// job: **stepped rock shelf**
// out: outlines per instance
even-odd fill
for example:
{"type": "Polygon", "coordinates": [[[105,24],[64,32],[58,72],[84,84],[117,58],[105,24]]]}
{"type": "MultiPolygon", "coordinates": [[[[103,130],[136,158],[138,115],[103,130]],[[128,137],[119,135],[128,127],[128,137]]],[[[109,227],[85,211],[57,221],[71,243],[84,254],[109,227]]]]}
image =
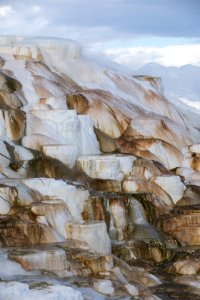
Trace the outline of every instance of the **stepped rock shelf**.
{"type": "Polygon", "coordinates": [[[51,299],[67,300],[98,299],[143,299],[147,300],[172,299],[200,299],[200,190],[200,121],[189,112],[185,114],[185,106],[179,110],[165,98],[161,78],[146,76],[138,76],[127,71],[95,61],[85,54],[78,43],[69,40],[40,38],[8,37],[0,37],[0,300],[51,299]]]}

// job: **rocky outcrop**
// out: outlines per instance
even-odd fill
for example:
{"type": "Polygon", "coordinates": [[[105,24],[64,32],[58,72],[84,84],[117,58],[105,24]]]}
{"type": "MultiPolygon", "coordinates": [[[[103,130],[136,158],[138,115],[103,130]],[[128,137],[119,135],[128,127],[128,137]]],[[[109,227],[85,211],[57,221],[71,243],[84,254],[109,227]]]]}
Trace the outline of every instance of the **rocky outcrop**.
{"type": "MultiPolygon", "coordinates": [[[[94,299],[98,296],[124,299],[128,297],[138,297],[142,299],[157,299],[163,292],[174,293],[173,286],[179,283],[183,289],[185,280],[166,278],[171,271],[175,276],[192,274],[196,276],[199,271],[199,254],[195,253],[195,258],[188,254],[189,246],[200,246],[199,219],[200,191],[200,125],[188,111],[187,117],[178,111],[176,107],[166,99],[160,78],[145,76],[130,76],[128,72],[108,67],[85,58],[78,43],[72,41],[35,38],[11,37],[0,37],[0,229],[0,246],[4,248],[0,261],[1,271],[0,277],[11,282],[0,282],[0,298],[16,297],[22,299],[73,299],[94,299]],[[44,286],[35,288],[32,274],[42,280],[47,281],[44,286]],[[80,292],[63,285],[63,278],[71,278],[69,284],[80,287],[80,292]],[[30,275],[29,285],[20,282],[20,277],[30,275]],[[183,254],[180,245],[185,247],[187,255],[183,254]],[[169,280],[172,287],[170,292],[166,284],[169,280]],[[58,286],[49,284],[55,279],[58,286]],[[13,282],[12,273],[19,282],[13,282]]],[[[185,294],[193,300],[196,294],[191,290],[185,294]]]]}
{"type": "Polygon", "coordinates": [[[200,243],[200,236],[199,217],[200,209],[199,205],[195,205],[193,206],[188,206],[178,207],[172,211],[170,215],[166,216],[165,216],[161,219],[163,232],[164,231],[168,233],[172,235],[181,241],[182,241],[189,245],[199,245],[200,243]]]}
{"type": "Polygon", "coordinates": [[[78,240],[78,241],[87,243],[89,248],[92,252],[97,253],[110,254],[111,252],[111,246],[109,236],[108,237],[106,226],[104,222],[92,221],[94,222],[86,222],[82,224],[73,224],[67,223],[66,226],[67,237],[70,239],[78,240]]]}
{"type": "Polygon", "coordinates": [[[70,265],[66,258],[66,255],[64,250],[60,249],[53,249],[55,250],[35,251],[29,251],[25,250],[12,251],[9,254],[9,259],[13,260],[21,264],[23,268],[27,271],[34,270],[44,270],[53,272],[57,272],[70,270],[70,265]]]}
{"type": "Polygon", "coordinates": [[[42,299],[47,300],[51,298],[52,299],[58,299],[68,300],[72,299],[77,300],[82,300],[83,298],[80,292],[70,287],[63,286],[59,285],[47,286],[45,288],[41,289],[30,289],[28,284],[12,281],[10,282],[4,282],[0,283],[0,294],[2,298],[3,299],[7,300],[11,297],[20,298],[21,300],[30,299],[42,299]]]}

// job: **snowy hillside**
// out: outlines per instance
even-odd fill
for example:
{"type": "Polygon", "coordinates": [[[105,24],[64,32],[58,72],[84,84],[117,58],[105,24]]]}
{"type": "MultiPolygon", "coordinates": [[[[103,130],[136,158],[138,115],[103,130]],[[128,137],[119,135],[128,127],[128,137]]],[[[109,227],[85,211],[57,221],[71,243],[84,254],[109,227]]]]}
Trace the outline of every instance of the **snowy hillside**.
{"type": "Polygon", "coordinates": [[[162,78],[164,88],[166,97],[167,97],[176,104],[176,100],[180,100],[186,104],[194,108],[200,109],[200,67],[192,65],[185,65],[181,67],[166,67],[156,63],[150,63],[135,71],[138,74],[145,75],[158,76],[162,78]]]}

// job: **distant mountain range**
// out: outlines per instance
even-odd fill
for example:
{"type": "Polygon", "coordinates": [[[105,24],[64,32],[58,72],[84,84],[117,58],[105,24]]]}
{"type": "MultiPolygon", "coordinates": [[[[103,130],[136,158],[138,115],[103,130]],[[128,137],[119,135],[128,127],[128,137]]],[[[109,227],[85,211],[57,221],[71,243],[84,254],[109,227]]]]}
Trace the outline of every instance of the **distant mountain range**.
{"type": "Polygon", "coordinates": [[[157,77],[161,77],[162,79],[165,94],[168,98],[170,100],[175,103],[178,100],[180,100],[186,104],[190,105],[190,106],[195,108],[200,109],[200,67],[188,64],[181,67],[166,67],[157,63],[150,63],[135,71],[135,74],[156,76],[157,77]]]}

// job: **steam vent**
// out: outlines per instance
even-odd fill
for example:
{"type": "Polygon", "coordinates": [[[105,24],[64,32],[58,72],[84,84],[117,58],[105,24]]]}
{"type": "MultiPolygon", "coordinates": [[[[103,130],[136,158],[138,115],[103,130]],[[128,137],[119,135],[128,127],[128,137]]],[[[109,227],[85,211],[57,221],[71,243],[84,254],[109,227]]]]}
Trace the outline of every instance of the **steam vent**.
{"type": "Polygon", "coordinates": [[[0,300],[67,300],[140,299],[149,300],[170,299],[193,300],[200,299],[200,118],[195,118],[193,113],[185,113],[184,105],[179,109],[165,98],[163,86],[160,77],[138,76],[127,71],[107,66],[87,56],[79,44],[70,40],[12,37],[0,37],[0,300]]]}

